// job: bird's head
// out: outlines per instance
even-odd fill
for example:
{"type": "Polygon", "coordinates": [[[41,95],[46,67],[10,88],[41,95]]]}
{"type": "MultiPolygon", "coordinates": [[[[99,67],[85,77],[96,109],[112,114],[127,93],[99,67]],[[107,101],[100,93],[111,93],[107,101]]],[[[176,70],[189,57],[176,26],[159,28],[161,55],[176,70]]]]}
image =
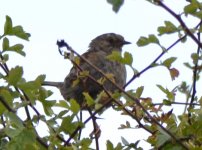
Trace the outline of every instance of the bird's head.
{"type": "Polygon", "coordinates": [[[89,46],[90,50],[89,48],[90,52],[92,50],[98,51],[102,50],[100,51],[105,51],[106,53],[110,53],[115,50],[117,51],[121,51],[123,46],[123,45],[128,44],[130,44],[130,42],[124,40],[124,39],[121,35],[113,33],[105,33],[107,34],[103,34],[99,36],[92,40],[89,46]]]}

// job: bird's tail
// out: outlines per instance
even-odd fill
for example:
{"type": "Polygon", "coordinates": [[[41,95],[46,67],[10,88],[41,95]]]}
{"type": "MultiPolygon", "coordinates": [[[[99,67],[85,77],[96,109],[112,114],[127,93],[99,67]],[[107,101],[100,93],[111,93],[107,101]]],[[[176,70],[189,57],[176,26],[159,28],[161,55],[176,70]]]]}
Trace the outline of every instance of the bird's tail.
{"type": "Polygon", "coordinates": [[[62,86],[63,84],[63,82],[55,82],[49,81],[45,81],[41,84],[44,86],[51,86],[58,87],[58,88],[62,86]]]}

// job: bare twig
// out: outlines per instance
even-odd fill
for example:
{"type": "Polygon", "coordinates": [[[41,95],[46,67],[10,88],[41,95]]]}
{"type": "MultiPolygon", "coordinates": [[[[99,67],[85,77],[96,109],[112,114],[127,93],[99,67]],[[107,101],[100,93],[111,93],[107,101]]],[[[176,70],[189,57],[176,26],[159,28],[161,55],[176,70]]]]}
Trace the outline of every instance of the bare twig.
{"type": "MultiPolygon", "coordinates": [[[[191,103],[181,102],[171,102],[170,105],[190,105],[191,103]]],[[[164,105],[166,104],[160,103],[153,103],[152,106],[159,105],[164,105]]],[[[196,103],[192,103],[193,104],[191,105],[200,106],[200,104],[196,103]]]]}

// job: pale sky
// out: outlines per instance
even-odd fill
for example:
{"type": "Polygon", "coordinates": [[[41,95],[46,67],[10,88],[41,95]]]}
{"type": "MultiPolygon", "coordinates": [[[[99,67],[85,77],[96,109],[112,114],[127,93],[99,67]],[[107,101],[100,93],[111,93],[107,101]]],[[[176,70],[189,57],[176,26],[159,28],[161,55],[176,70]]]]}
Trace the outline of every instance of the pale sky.
{"type": "MultiPolygon", "coordinates": [[[[24,67],[24,77],[28,80],[33,80],[40,74],[46,74],[47,80],[54,81],[63,81],[68,72],[71,67],[71,63],[67,60],[64,60],[57,51],[56,41],[59,39],[63,39],[71,45],[75,50],[81,54],[88,49],[88,45],[92,39],[101,34],[111,32],[117,33],[123,35],[127,41],[133,42],[130,46],[125,46],[123,51],[127,51],[133,54],[134,60],[134,67],[140,71],[152,62],[151,61],[162,51],[156,46],[152,46],[141,48],[136,47],[136,42],[140,36],[148,36],[148,34],[157,34],[157,27],[163,25],[165,20],[170,20],[179,25],[175,19],[173,18],[164,10],[151,4],[145,0],[127,0],[120,10],[117,14],[112,11],[112,6],[107,3],[106,0],[101,0],[97,1],[93,0],[42,0],[37,0],[33,1],[21,0],[17,1],[7,0],[2,2],[1,1],[0,26],[0,33],[2,33],[6,15],[9,15],[12,19],[14,25],[22,25],[25,31],[31,34],[31,37],[29,42],[13,39],[12,43],[20,42],[24,44],[25,46],[26,57],[18,56],[14,56],[10,58],[9,68],[16,65],[16,64],[24,67]]],[[[123,117],[118,113],[109,108],[101,117],[105,119],[98,121],[102,131],[100,142],[104,150],[106,140],[109,139],[115,144],[121,140],[121,136],[125,137],[128,141],[133,142],[139,139],[145,139],[148,135],[145,131],[137,129],[125,130],[118,130],[117,128],[129,118],[123,117]]],[[[163,68],[157,68],[147,72],[128,87],[127,89],[135,89],[140,86],[145,86],[144,96],[155,98],[156,101],[161,100],[164,96],[156,86],[157,83],[171,88],[183,79],[189,78],[190,73],[185,69],[186,76],[181,76],[176,81],[172,82],[168,72],[163,68]]],[[[178,67],[183,67],[180,63],[186,61],[189,56],[192,49],[187,48],[187,53],[181,53],[180,50],[185,49],[184,45],[180,44],[172,51],[162,58],[163,60],[167,57],[180,54],[179,63],[175,65],[178,67]]],[[[168,5],[178,13],[182,12],[184,0],[169,0],[168,5]]],[[[163,36],[161,41],[166,47],[168,46],[177,39],[177,35],[170,36],[163,36]]],[[[61,98],[59,91],[54,88],[55,93],[52,98],[59,99],[61,98]]],[[[141,141],[141,145],[146,149],[150,146],[141,141]]],[[[128,71],[128,80],[132,76],[130,68],[128,71]]],[[[136,125],[136,121],[131,121],[132,126],[136,125]]],[[[88,136],[89,132],[88,130],[85,135],[88,136]]]]}

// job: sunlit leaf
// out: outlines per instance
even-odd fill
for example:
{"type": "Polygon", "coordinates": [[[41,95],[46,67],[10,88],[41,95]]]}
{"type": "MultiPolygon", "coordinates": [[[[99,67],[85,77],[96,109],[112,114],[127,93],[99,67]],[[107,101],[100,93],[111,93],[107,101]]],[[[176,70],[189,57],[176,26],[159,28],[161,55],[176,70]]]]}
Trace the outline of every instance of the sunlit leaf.
{"type": "Polygon", "coordinates": [[[95,104],[95,102],[93,98],[86,92],[83,92],[83,94],[87,103],[88,106],[91,106],[95,104]]]}
{"type": "Polygon", "coordinates": [[[78,104],[76,100],[72,99],[70,99],[70,108],[69,108],[73,113],[77,114],[78,113],[80,109],[80,105],[78,104]]]}
{"type": "Polygon", "coordinates": [[[133,58],[131,53],[127,52],[125,52],[124,55],[123,62],[122,60],[123,63],[128,65],[132,65],[133,61],[133,58]]]}

